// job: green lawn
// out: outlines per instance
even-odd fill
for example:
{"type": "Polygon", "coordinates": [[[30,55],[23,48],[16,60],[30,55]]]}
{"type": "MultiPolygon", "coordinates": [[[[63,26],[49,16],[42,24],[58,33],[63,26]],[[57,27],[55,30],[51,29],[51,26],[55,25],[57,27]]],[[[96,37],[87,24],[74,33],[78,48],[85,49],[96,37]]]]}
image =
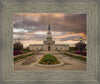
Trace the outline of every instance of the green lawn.
{"type": "Polygon", "coordinates": [[[25,53],[30,52],[30,50],[28,49],[23,49],[22,52],[25,53]]]}
{"type": "Polygon", "coordinates": [[[86,62],[86,58],[85,58],[78,56],[66,53],[64,54],[66,55],[73,58],[81,60],[86,62]]]}
{"type": "Polygon", "coordinates": [[[67,52],[75,53],[75,51],[73,50],[68,50],[67,52]]]}
{"type": "Polygon", "coordinates": [[[33,53],[30,54],[17,57],[14,58],[14,62],[15,61],[28,57],[34,55],[33,53]]]}

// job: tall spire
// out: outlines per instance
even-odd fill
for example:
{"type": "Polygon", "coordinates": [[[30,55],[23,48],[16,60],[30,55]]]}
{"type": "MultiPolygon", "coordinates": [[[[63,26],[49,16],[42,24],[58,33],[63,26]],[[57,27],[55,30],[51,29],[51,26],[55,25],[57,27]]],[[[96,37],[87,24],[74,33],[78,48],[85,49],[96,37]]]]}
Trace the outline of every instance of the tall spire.
{"type": "Polygon", "coordinates": [[[52,39],[50,28],[50,20],[49,18],[49,22],[47,35],[47,39],[52,39]]]}
{"type": "Polygon", "coordinates": [[[49,21],[49,25],[48,30],[50,30],[50,18],[49,21]]]}

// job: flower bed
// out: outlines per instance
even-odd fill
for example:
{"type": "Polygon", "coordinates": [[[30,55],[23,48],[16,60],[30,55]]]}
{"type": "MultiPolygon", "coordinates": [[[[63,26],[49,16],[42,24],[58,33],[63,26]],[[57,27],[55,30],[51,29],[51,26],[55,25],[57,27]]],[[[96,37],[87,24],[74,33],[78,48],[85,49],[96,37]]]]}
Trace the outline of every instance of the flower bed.
{"type": "Polygon", "coordinates": [[[30,54],[24,55],[19,57],[15,57],[14,60],[15,61],[25,58],[29,56],[35,55],[32,53],[30,54]]]}
{"type": "MultiPolygon", "coordinates": [[[[81,54],[82,55],[86,56],[87,54],[87,52],[86,51],[82,51],[81,54]]],[[[76,53],[74,54],[80,54],[80,50],[78,50],[74,52],[76,53]]]]}
{"type": "Polygon", "coordinates": [[[24,53],[20,50],[17,50],[12,53],[15,55],[23,54],[24,53]]]}
{"type": "Polygon", "coordinates": [[[60,62],[56,57],[50,54],[46,54],[48,55],[44,55],[42,59],[40,59],[39,64],[44,64],[48,65],[55,64],[59,64],[60,62]]]}
{"type": "Polygon", "coordinates": [[[66,53],[64,54],[66,55],[73,58],[81,60],[86,62],[87,59],[82,57],[70,54],[66,53]]]}

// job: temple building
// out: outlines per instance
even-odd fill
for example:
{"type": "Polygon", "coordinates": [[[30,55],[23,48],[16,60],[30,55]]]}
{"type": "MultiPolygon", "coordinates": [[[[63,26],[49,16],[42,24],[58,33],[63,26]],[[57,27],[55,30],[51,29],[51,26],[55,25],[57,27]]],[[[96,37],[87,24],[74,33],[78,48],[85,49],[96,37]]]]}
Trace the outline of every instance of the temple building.
{"type": "Polygon", "coordinates": [[[49,51],[62,50],[68,50],[69,49],[69,45],[63,44],[55,44],[55,41],[52,40],[52,37],[50,27],[50,23],[49,23],[47,35],[46,40],[42,43],[44,44],[30,44],[30,47],[29,45],[30,50],[38,50],[49,51]]]}

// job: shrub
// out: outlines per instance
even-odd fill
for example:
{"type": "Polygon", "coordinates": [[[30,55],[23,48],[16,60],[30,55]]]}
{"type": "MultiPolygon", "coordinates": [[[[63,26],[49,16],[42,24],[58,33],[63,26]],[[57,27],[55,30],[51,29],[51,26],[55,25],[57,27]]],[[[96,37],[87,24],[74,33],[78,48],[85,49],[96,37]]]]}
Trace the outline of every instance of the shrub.
{"type": "MultiPolygon", "coordinates": [[[[85,55],[86,57],[87,53],[86,51],[85,51],[81,51],[81,55],[85,55]]],[[[74,54],[80,54],[80,50],[78,50],[74,52],[76,53],[74,54]]]]}
{"type": "Polygon", "coordinates": [[[78,51],[75,51],[75,54],[80,54],[80,50],[76,50],[78,51]]]}
{"type": "Polygon", "coordinates": [[[14,55],[18,55],[24,53],[20,50],[17,50],[13,52],[14,55]]]}

